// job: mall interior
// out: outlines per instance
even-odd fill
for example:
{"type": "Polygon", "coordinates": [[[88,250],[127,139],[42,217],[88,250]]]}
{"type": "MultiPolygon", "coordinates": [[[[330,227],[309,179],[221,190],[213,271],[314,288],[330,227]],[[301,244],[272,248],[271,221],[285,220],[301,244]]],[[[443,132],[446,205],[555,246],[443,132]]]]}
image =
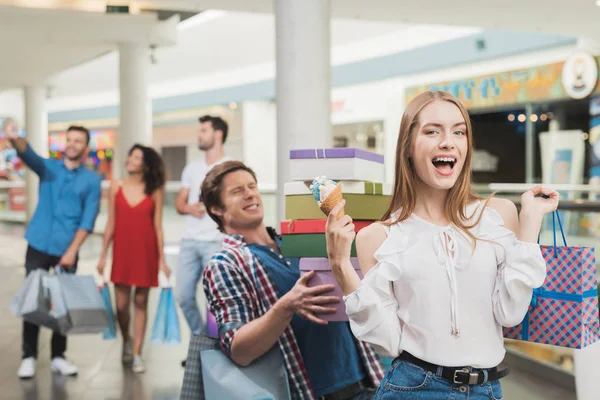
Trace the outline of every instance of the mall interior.
{"type": "MultiPolygon", "coordinates": [[[[539,182],[561,192],[560,214],[569,246],[595,247],[600,241],[600,29],[600,2],[592,0],[546,1],[492,0],[485,8],[480,1],[297,0],[0,0],[0,121],[12,117],[18,124],[20,133],[37,153],[55,160],[64,159],[67,127],[80,124],[90,130],[89,152],[83,164],[103,180],[100,210],[92,233],[80,249],[78,273],[102,281],[96,270],[108,217],[110,181],[123,178],[128,149],[135,143],[153,147],[164,159],[167,177],[163,220],[165,252],[169,268],[177,269],[185,220],[174,208],[184,166],[205,156],[197,141],[200,115],[220,116],[230,125],[224,152],[233,159],[242,161],[256,172],[267,226],[279,227],[287,218],[285,183],[291,180],[290,151],[296,149],[354,148],[384,155],[383,186],[393,183],[399,122],[406,105],[421,92],[443,90],[459,98],[469,111],[473,129],[472,175],[475,193],[510,198],[519,208],[520,194],[539,182]]],[[[25,279],[26,228],[39,200],[38,182],[3,136],[0,141],[0,268],[2,272],[0,320],[0,399],[32,399],[180,399],[190,332],[180,309],[181,344],[153,344],[148,338],[143,350],[147,371],[137,375],[120,363],[121,339],[104,340],[101,334],[69,336],[68,358],[80,369],[76,377],[51,373],[49,329],[42,329],[36,377],[28,380],[19,379],[22,321],[7,308],[25,279]]],[[[505,338],[505,364],[512,373],[501,381],[505,400],[572,399],[600,399],[600,343],[578,349],[505,338]]],[[[148,332],[149,339],[160,290],[150,290],[148,332]]],[[[551,219],[544,223],[539,242],[551,245],[554,237],[551,219]]],[[[203,313],[207,307],[199,284],[198,291],[203,313]]]]}

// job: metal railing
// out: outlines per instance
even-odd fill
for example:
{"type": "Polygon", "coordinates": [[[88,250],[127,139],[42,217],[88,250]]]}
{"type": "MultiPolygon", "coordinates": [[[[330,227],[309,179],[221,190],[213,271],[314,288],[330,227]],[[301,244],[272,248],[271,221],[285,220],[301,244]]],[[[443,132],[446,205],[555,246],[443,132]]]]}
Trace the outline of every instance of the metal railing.
{"type": "MultiPolygon", "coordinates": [[[[559,209],[567,211],[596,212],[600,211],[600,200],[595,198],[600,198],[600,187],[592,185],[574,184],[544,184],[545,187],[554,189],[562,193],[567,192],[579,195],[583,198],[561,198],[560,201],[559,209]]],[[[501,197],[510,199],[518,206],[520,206],[521,198],[521,194],[529,189],[534,185],[528,184],[509,184],[493,183],[482,185],[474,185],[474,190],[482,195],[494,193],[501,197]]]]}

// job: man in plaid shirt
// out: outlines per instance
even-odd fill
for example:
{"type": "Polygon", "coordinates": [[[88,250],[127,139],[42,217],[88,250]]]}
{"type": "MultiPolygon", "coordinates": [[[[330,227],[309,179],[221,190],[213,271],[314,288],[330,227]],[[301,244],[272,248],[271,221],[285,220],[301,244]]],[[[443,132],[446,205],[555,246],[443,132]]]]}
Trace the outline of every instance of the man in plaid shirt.
{"type": "Polygon", "coordinates": [[[314,313],[335,312],[331,305],[342,300],[326,294],[333,289],[333,285],[323,285],[311,288],[306,286],[313,273],[300,277],[297,259],[286,259],[280,254],[281,238],[274,230],[264,226],[262,202],[254,172],[241,162],[229,161],[216,166],[207,174],[201,189],[202,199],[210,216],[226,234],[222,250],[211,259],[204,273],[204,288],[211,312],[215,315],[219,329],[219,340],[222,351],[238,365],[246,366],[278,344],[287,372],[292,399],[363,400],[372,399],[384,373],[380,360],[370,346],[354,339],[347,322],[327,322],[316,317],[314,313]]]}

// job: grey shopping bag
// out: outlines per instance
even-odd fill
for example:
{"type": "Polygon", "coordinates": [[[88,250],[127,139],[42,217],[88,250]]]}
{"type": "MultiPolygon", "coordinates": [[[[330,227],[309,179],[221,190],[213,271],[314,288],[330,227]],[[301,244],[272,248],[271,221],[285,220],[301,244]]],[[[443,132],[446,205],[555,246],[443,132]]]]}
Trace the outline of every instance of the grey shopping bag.
{"type": "Polygon", "coordinates": [[[20,317],[30,323],[47,327],[53,330],[59,330],[59,323],[56,317],[58,315],[52,312],[54,309],[50,297],[50,291],[48,285],[48,279],[50,276],[47,271],[40,269],[36,269],[28,274],[25,280],[9,306],[10,311],[16,316],[20,317]]]}
{"type": "Polygon", "coordinates": [[[236,365],[219,350],[206,350],[201,352],[202,373],[206,400],[287,400],[291,399],[288,383],[288,379],[278,343],[271,350],[246,367],[236,365]]]}
{"type": "Polygon", "coordinates": [[[202,334],[195,334],[191,336],[187,355],[183,382],[180,396],[180,400],[205,400],[202,371],[201,356],[202,351],[207,350],[218,350],[219,346],[218,342],[215,338],[208,337],[202,334]]]}
{"type": "MultiPolygon", "coordinates": [[[[61,334],[91,334],[103,332],[109,325],[109,320],[105,309],[103,300],[94,279],[91,275],[84,275],[62,274],[62,273],[48,278],[55,281],[51,286],[53,289],[58,288],[64,302],[69,320],[59,326],[61,334]]],[[[54,301],[56,290],[51,290],[51,296],[54,301]]]]}
{"type": "Polygon", "coordinates": [[[33,296],[34,295],[29,294],[30,289],[38,285],[38,287],[30,290],[37,290],[38,292],[41,287],[41,275],[38,271],[34,271],[27,276],[9,305],[9,309],[15,316],[22,317],[23,315],[23,310],[30,306],[31,298],[35,299],[37,304],[37,295],[33,296]]]}
{"type": "Polygon", "coordinates": [[[66,304],[61,288],[60,283],[56,277],[56,275],[51,274],[42,278],[42,285],[48,297],[48,302],[50,306],[50,310],[49,311],[50,315],[54,321],[54,326],[52,329],[63,334],[70,328],[70,321],[66,304]]]}

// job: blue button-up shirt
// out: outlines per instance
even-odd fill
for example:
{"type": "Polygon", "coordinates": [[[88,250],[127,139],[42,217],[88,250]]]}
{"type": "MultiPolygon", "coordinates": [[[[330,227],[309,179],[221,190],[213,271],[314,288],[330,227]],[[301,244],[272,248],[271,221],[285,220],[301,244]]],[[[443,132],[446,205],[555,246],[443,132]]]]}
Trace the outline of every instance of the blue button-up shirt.
{"type": "Polygon", "coordinates": [[[98,175],[83,166],[70,170],[66,166],[63,160],[46,159],[41,157],[28,145],[26,151],[18,155],[28,167],[40,177],[39,198],[36,210],[28,226],[25,237],[30,246],[41,252],[56,256],[62,256],[68,248],[78,229],[92,232],[99,209],[101,190],[101,181],[98,175]]]}

